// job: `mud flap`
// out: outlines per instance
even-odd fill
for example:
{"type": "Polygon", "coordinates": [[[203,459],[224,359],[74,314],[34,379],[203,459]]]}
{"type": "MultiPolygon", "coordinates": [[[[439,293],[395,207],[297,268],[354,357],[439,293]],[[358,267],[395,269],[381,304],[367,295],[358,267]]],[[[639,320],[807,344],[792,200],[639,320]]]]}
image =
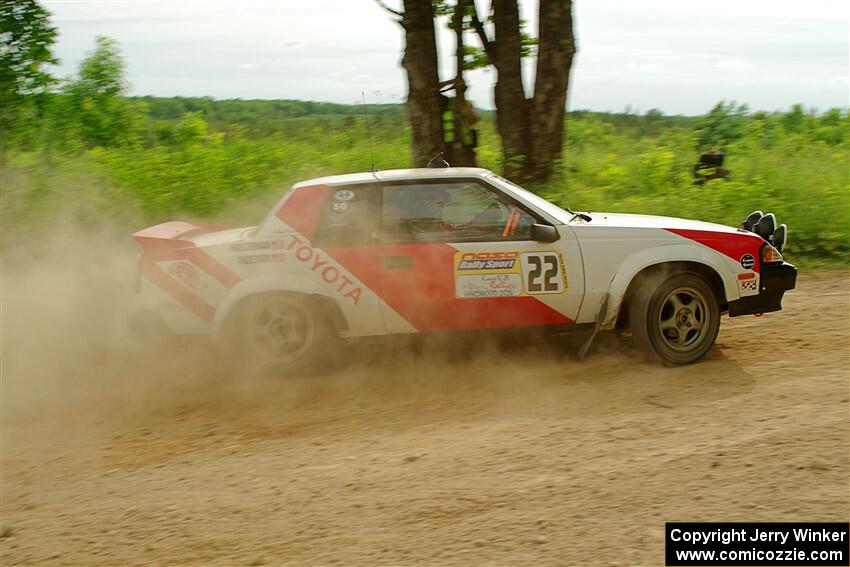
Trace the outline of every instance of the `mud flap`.
{"type": "Polygon", "coordinates": [[[578,354],[579,360],[584,360],[594,339],[603,325],[605,317],[607,313],[608,306],[610,295],[610,293],[606,293],[603,298],[600,305],[593,331],[580,349],[578,354]]]}

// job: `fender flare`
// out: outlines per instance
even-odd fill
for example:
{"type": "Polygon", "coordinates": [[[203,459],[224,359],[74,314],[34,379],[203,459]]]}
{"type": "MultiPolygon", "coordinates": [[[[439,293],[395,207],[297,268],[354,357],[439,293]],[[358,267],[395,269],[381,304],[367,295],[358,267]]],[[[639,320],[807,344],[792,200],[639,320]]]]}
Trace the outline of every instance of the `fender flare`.
{"type": "Polygon", "coordinates": [[[221,303],[216,311],[212,326],[211,335],[214,338],[218,337],[228,316],[235,305],[241,300],[253,295],[270,292],[283,292],[298,293],[310,296],[319,296],[336,303],[336,299],[329,295],[317,292],[315,283],[311,278],[294,275],[284,275],[276,274],[247,279],[240,282],[232,288],[227,296],[221,303]]]}
{"type": "Polygon", "coordinates": [[[727,302],[736,300],[740,298],[740,292],[736,284],[736,279],[734,273],[723,255],[707,247],[688,244],[672,244],[652,248],[640,251],[626,258],[620,265],[617,271],[613,276],[608,288],[608,294],[612,300],[609,302],[602,327],[606,329],[611,329],[615,326],[627,290],[630,284],[637,275],[645,269],[655,265],[677,262],[686,262],[702,264],[717,273],[723,284],[724,292],[727,302]]]}

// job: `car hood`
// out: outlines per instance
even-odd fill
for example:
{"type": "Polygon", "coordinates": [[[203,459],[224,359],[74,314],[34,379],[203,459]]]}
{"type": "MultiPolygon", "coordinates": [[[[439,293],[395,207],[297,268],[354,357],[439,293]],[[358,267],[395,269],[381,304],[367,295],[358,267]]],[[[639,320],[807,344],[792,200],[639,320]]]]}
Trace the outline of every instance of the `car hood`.
{"type": "Polygon", "coordinates": [[[737,233],[740,229],[713,223],[670,217],[650,215],[630,214],[599,212],[584,213],[591,217],[590,221],[582,220],[577,217],[573,220],[573,224],[592,227],[645,228],[653,228],[683,230],[695,230],[728,233],[737,233]]]}

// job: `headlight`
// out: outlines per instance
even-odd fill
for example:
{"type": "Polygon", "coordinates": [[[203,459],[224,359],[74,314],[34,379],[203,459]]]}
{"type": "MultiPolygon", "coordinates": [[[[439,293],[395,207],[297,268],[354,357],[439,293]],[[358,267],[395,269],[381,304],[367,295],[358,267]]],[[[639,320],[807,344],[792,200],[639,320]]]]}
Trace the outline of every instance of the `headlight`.
{"type": "Polygon", "coordinates": [[[765,243],[761,248],[761,263],[763,264],[778,263],[783,262],[783,257],[781,253],[773,246],[767,243],[765,243]]]}

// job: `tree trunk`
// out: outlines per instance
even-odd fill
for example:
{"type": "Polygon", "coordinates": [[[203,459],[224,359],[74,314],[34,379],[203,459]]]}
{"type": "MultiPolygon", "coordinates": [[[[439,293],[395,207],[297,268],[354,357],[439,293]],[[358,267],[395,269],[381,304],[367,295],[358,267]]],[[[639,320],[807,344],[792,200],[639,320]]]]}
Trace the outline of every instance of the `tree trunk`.
{"type": "Polygon", "coordinates": [[[407,103],[412,132],[413,161],[415,167],[424,167],[433,156],[446,150],[443,140],[442,115],[440,104],[438,66],[433,7],[429,0],[404,0],[404,11],[401,24],[405,31],[406,43],[402,64],[407,73],[409,89],[407,103]]]}
{"type": "Polygon", "coordinates": [[[497,112],[497,128],[502,139],[503,168],[505,177],[522,180],[527,164],[530,149],[529,140],[528,102],[526,98],[522,80],[521,60],[522,52],[519,12],[517,0],[493,0],[495,32],[494,51],[495,58],[493,62],[497,70],[498,77],[495,87],[495,101],[497,112]]]}
{"type": "Polygon", "coordinates": [[[474,148],[467,145],[465,141],[473,125],[469,119],[471,113],[465,95],[466,85],[464,79],[464,61],[465,57],[463,37],[463,21],[467,10],[468,0],[457,0],[453,17],[453,24],[456,41],[456,73],[454,85],[455,93],[453,113],[454,119],[454,140],[452,144],[450,162],[452,166],[467,167],[476,167],[476,156],[474,148]]]}
{"type": "Polygon", "coordinates": [[[530,122],[531,138],[530,159],[524,176],[527,180],[544,181],[550,178],[555,166],[562,156],[566,100],[573,57],[576,51],[572,19],[572,0],[539,0],[539,42],[534,95],[531,103],[530,122]]]}

